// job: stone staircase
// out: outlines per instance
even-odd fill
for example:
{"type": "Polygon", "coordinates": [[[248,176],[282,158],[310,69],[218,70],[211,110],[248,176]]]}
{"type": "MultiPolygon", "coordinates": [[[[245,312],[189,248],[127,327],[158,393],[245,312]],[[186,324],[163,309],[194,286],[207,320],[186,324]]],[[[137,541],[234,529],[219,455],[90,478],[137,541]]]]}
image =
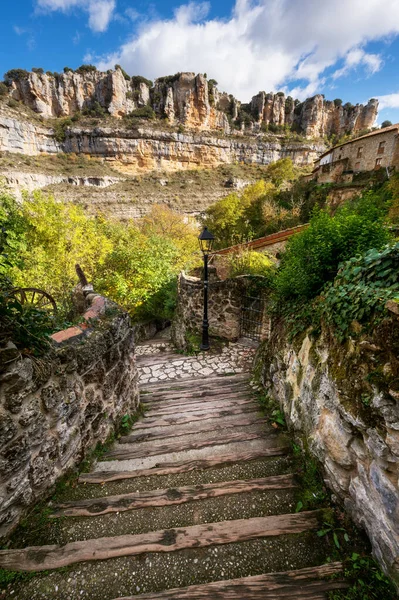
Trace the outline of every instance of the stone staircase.
{"type": "MultiPolygon", "coordinates": [[[[36,574],[16,581],[9,586],[6,597],[18,600],[60,599],[64,600],[165,599],[251,599],[325,600],[329,591],[346,587],[340,563],[327,562],[328,549],[324,540],[317,536],[321,518],[319,511],[295,512],[296,477],[293,472],[289,440],[267,423],[260,413],[246,372],[142,383],[141,399],[146,415],[86,474],[82,474],[74,487],[67,487],[50,506],[48,517],[27,527],[14,537],[12,547],[0,552],[0,568],[36,574]]],[[[165,365],[170,359],[167,351],[164,357],[165,365]]]]}

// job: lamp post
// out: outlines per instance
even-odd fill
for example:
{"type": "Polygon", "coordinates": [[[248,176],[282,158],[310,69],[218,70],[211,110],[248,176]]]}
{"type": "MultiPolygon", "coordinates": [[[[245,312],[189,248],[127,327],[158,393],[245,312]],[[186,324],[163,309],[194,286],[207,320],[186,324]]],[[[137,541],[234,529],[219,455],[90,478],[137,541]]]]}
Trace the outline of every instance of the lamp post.
{"type": "Polygon", "coordinates": [[[199,237],[199,243],[204,259],[204,307],[202,331],[202,342],[200,348],[202,350],[209,350],[209,337],[208,332],[209,328],[208,317],[208,257],[210,252],[212,251],[213,243],[215,239],[211,232],[205,227],[199,237]]]}

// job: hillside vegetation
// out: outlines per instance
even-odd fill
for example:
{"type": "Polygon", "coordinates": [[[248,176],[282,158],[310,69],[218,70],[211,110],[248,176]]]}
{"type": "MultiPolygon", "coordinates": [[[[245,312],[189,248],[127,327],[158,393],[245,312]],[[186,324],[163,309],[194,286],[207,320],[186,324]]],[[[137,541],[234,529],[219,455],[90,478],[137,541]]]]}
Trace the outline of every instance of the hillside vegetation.
{"type": "MultiPolygon", "coordinates": [[[[275,313],[289,317],[293,333],[325,317],[336,324],[342,336],[349,331],[351,319],[370,320],[387,299],[396,298],[398,291],[389,269],[395,269],[397,249],[388,226],[398,220],[399,210],[399,176],[364,191],[359,198],[331,212],[327,202],[329,187],[301,182],[300,171],[288,160],[281,160],[262,171],[262,178],[240,192],[233,192],[209,208],[203,216],[203,222],[215,234],[217,245],[223,247],[310,220],[310,227],[290,240],[278,269],[271,260],[248,255],[232,257],[229,274],[254,273],[267,275],[275,313]],[[367,264],[377,264],[380,259],[384,267],[384,275],[371,285],[367,264]],[[345,295],[353,298],[359,313],[336,299],[345,295]],[[358,283],[356,278],[361,271],[363,280],[358,283]]],[[[89,215],[80,207],[72,203],[56,201],[52,195],[36,192],[19,204],[4,188],[0,195],[1,258],[0,267],[3,308],[8,306],[19,318],[25,318],[22,308],[6,304],[7,292],[11,286],[37,287],[53,294],[60,309],[56,322],[50,323],[38,313],[28,315],[28,321],[36,319],[45,336],[54,328],[64,326],[74,318],[70,294],[76,282],[75,264],[79,263],[97,291],[103,293],[126,308],[136,320],[151,318],[170,319],[173,314],[177,275],[182,268],[189,269],[201,263],[197,239],[199,227],[165,205],[154,205],[146,218],[122,223],[103,214],[89,215]]],[[[3,315],[6,320],[13,316],[3,315]]]]}

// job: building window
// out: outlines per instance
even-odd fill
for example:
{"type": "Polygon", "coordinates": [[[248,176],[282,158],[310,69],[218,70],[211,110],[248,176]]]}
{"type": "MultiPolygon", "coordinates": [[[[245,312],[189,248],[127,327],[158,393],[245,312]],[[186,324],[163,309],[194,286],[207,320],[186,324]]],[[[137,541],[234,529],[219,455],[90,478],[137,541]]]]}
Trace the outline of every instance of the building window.
{"type": "Polygon", "coordinates": [[[355,165],[355,170],[360,170],[360,162],[356,162],[355,165]]]}
{"type": "Polygon", "coordinates": [[[358,150],[357,154],[357,158],[361,158],[362,156],[363,151],[363,147],[359,147],[358,150]]]}
{"type": "Polygon", "coordinates": [[[375,165],[375,169],[377,169],[381,167],[381,164],[382,158],[377,158],[376,161],[375,165]]]}
{"type": "Polygon", "coordinates": [[[386,141],[381,141],[378,148],[378,152],[376,153],[380,154],[383,154],[384,152],[386,141]]]}

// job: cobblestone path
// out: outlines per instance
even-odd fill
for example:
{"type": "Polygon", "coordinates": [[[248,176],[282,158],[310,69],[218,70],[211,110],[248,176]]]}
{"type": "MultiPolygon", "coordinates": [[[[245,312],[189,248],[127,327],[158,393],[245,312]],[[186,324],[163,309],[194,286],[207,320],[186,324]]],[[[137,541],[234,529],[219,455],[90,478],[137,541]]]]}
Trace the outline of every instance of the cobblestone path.
{"type": "Polygon", "coordinates": [[[176,355],[166,340],[138,346],[138,360],[144,416],[94,466],[91,472],[81,475],[76,485],[66,487],[48,507],[45,518],[28,526],[14,539],[11,547],[0,551],[0,566],[12,570],[37,573],[33,577],[17,580],[9,586],[6,597],[21,600],[57,599],[72,600],[228,599],[233,600],[274,599],[297,600],[326,600],[328,591],[344,587],[341,563],[328,563],[325,541],[316,535],[322,518],[319,511],[295,512],[295,478],[288,439],[268,424],[260,413],[250,382],[249,366],[254,350],[239,344],[229,346],[218,355],[202,354],[195,357],[176,355]]]}
{"type": "Polygon", "coordinates": [[[232,343],[222,348],[219,353],[207,352],[201,352],[194,356],[185,356],[176,353],[169,340],[155,339],[139,344],[136,348],[137,363],[139,372],[139,380],[141,384],[192,377],[229,374],[245,372],[249,371],[256,350],[244,342],[232,343]]]}

